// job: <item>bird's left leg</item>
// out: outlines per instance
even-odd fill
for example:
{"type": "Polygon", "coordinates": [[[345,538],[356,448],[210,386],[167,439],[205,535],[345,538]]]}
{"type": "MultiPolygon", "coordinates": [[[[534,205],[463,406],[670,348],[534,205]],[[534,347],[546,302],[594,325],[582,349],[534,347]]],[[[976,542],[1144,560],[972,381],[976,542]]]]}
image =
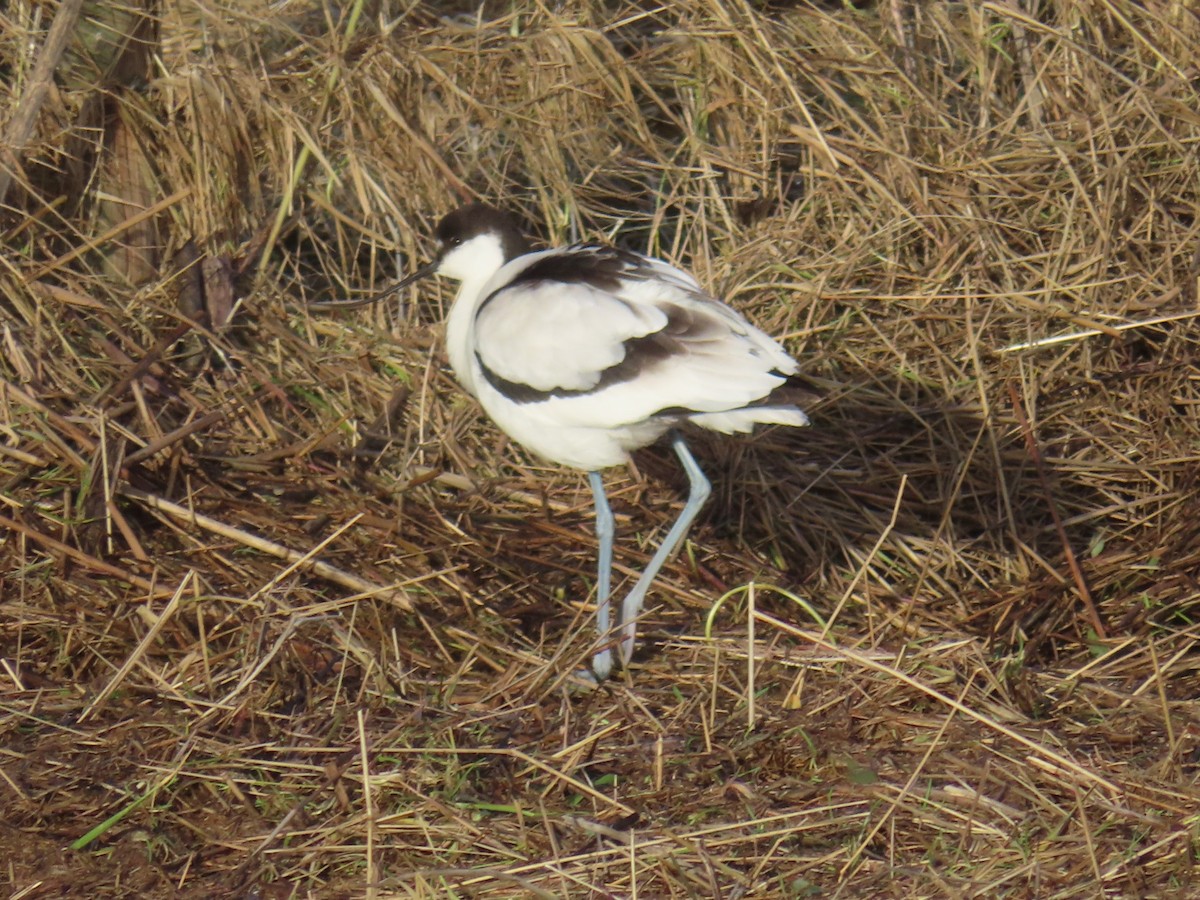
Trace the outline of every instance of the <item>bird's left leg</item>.
{"type": "Polygon", "coordinates": [[[650,585],[667,559],[682,541],[699,511],[711,494],[711,485],[695,460],[682,436],[677,431],[671,434],[672,445],[689,479],[689,496],[682,512],[633,588],[623,601],[619,620],[620,640],[619,645],[621,664],[627,664],[632,655],[636,636],[637,621],[650,585]]]}
{"type": "Polygon", "coordinates": [[[597,679],[605,680],[611,672],[613,661],[612,647],[607,643],[610,639],[611,615],[610,587],[614,537],[614,520],[600,473],[593,471],[588,476],[593,493],[596,518],[596,531],[599,543],[597,593],[597,627],[599,639],[604,645],[593,657],[592,668],[597,679]]]}

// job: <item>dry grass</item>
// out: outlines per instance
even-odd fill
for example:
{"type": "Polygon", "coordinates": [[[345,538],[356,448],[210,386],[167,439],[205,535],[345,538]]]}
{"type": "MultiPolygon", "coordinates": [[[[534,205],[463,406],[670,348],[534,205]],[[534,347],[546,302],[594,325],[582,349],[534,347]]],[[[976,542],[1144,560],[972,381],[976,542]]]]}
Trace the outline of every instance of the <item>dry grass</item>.
{"type": "MultiPolygon", "coordinates": [[[[1200,386],[1195,319],[1200,190],[1200,18],[1181,0],[850,5],[785,3],[322,5],[182,1],[147,19],[135,7],[86,6],[60,54],[45,33],[77,4],[10,3],[0,13],[0,67],[6,81],[0,308],[0,879],[12,896],[531,897],[1002,897],[1195,896],[1199,742],[1200,386]],[[643,647],[627,676],[588,695],[563,682],[589,651],[594,540],[583,478],[543,467],[504,440],[450,380],[438,341],[448,285],[363,314],[312,316],[305,303],[379,289],[426,255],[431,221],[468,196],[499,201],[523,213],[548,242],[598,235],[678,260],[785,342],[804,363],[814,427],[699,446],[718,495],[650,602],[643,647]],[[726,590],[756,583],[719,606],[706,639],[704,617],[726,590]]],[[[651,449],[612,481],[622,577],[642,565],[675,511],[682,485],[667,452],[651,449]]]]}

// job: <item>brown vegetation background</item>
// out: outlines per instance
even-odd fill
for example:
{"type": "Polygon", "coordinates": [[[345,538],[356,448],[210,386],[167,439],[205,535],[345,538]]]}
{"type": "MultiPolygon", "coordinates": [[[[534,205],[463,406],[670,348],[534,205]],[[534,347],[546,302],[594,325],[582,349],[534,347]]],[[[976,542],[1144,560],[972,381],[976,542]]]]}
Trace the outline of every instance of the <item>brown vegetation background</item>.
{"type": "MultiPolygon", "coordinates": [[[[15,0],[0,15],[0,766],[0,881],[10,897],[1191,897],[1200,824],[1198,670],[1200,395],[1196,332],[1200,169],[1200,17],[1183,0],[1015,0],[951,3],[287,3],[169,0],[126,4],[15,0]],[[590,653],[595,538],[585,480],[530,459],[492,426],[447,374],[439,324],[453,286],[431,284],[362,313],[313,313],[308,303],[378,291],[428,257],[432,224],[455,204],[479,197],[519,212],[545,243],[601,237],[676,261],[784,342],[802,363],[813,427],[697,443],[717,491],[686,548],[657,582],[631,669],[591,693],[569,679],[590,653]]],[[[677,510],[683,481],[668,452],[652,448],[609,478],[618,519],[618,587],[644,564],[677,510]]]]}

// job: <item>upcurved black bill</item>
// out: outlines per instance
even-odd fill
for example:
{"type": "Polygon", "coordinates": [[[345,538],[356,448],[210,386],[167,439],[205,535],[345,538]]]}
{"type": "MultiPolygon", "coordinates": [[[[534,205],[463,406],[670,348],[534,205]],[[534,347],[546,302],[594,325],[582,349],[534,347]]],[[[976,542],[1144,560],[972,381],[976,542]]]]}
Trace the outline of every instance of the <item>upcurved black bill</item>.
{"type": "Polygon", "coordinates": [[[369,297],[360,299],[343,299],[323,301],[318,301],[307,304],[309,308],[318,309],[354,309],[368,306],[383,300],[397,293],[417,281],[435,273],[439,264],[439,259],[434,259],[397,283],[369,297]]]}

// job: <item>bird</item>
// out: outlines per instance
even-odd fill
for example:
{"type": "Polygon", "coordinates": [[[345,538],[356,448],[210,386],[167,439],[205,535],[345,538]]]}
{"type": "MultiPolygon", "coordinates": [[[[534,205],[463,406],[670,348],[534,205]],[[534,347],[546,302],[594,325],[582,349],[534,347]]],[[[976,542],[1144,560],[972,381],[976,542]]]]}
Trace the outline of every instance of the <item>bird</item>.
{"type": "Polygon", "coordinates": [[[586,678],[597,683],[611,676],[615,658],[627,667],[634,651],[638,618],[653,580],[682,541],[711,492],[711,484],[696,461],[681,430],[685,424],[727,434],[750,432],[758,423],[801,427],[810,423],[803,409],[773,397],[800,368],[779,343],[702,288],[693,276],[663,260],[607,244],[586,242],[534,251],[515,216],[490,205],[473,202],[449,212],[435,227],[438,249],[433,259],[389,288],[365,300],[331,301],[318,306],[358,307],[384,299],[428,276],[440,275],[460,283],[445,321],[445,347],[454,376],[499,428],[538,457],[586,473],[593,496],[598,543],[596,617],[598,640],[586,678]],[[601,472],[628,462],[631,453],[666,436],[690,482],[683,509],[619,608],[615,630],[612,624],[611,580],[615,527],[601,472]]]}

